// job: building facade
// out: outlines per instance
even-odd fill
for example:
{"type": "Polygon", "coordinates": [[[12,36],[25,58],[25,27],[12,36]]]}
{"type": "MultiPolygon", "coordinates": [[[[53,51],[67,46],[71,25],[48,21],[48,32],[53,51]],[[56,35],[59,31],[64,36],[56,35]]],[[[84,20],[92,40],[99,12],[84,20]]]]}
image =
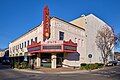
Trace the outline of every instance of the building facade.
{"type": "Polygon", "coordinates": [[[3,49],[1,49],[0,52],[0,62],[2,62],[4,60],[9,60],[9,49],[7,48],[3,49]]]}
{"type": "MultiPolygon", "coordinates": [[[[93,55],[91,59],[91,62],[96,63],[102,63],[103,61],[101,54],[101,52],[99,48],[97,47],[96,42],[96,38],[98,30],[99,30],[105,26],[110,27],[109,25],[108,25],[103,21],[94,15],[92,14],[86,16],[84,15],[83,15],[79,18],[72,21],[70,23],[74,24],[78,26],[82,26],[85,30],[86,38],[86,55],[92,54],[93,55]]],[[[108,60],[110,61],[114,60],[114,51],[113,49],[110,55],[109,54],[108,60]]],[[[86,63],[89,63],[89,58],[85,57],[88,59],[86,59],[86,63]]]]}
{"type": "Polygon", "coordinates": [[[5,52],[4,54],[4,50],[0,50],[0,61],[1,63],[3,59],[5,52]]]}
{"type": "MultiPolygon", "coordinates": [[[[61,58],[62,60],[62,64],[65,64],[62,66],[80,66],[80,56],[81,58],[80,53],[85,53],[85,30],[82,28],[78,26],[74,25],[70,23],[55,17],[52,17],[50,21],[51,26],[50,29],[51,31],[50,38],[45,41],[47,43],[44,43],[43,38],[43,23],[35,28],[29,31],[25,34],[12,42],[9,44],[10,54],[9,53],[10,57],[16,58],[13,60],[18,61],[23,60],[24,62],[24,56],[26,55],[31,56],[31,55],[32,54],[29,54],[31,50],[28,51],[27,46],[32,45],[32,42],[36,42],[36,43],[40,42],[45,44],[52,43],[51,45],[53,45],[57,44],[58,41],[58,44],[62,44],[64,40],[65,41],[70,41],[71,39],[71,42],[77,43],[77,53],[73,53],[72,55],[71,51],[69,54],[63,52],[66,52],[64,51],[60,52],[56,52],[60,54],[57,55],[63,56],[61,58]],[[79,60],[75,60],[71,58],[74,56],[77,55],[79,56],[77,56],[79,60]],[[63,59],[64,54],[65,56],[66,54],[67,59],[63,59]],[[69,59],[71,60],[68,60],[69,59]]],[[[34,57],[34,61],[31,61],[31,59],[28,59],[32,62],[36,63],[36,65],[40,66],[37,62],[43,61],[44,63],[44,60],[45,62],[44,57],[42,61],[40,58],[37,59],[38,56],[42,56],[48,56],[49,62],[51,62],[51,54],[55,52],[56,54],[55,50],[52,52],[49,51],[45,52],[42,53],[41,51],[42,54],[40,54],[40,52],[39,51],[39,55],[38,54],[38,53],[34,55],[32,55],[32,56],[36,56],[34,57]],[[38,61],[39,60],[41,61],[38,61]]]]}
{"type": "MultiPolygon", "coordinates": [[[[91,14],[87,16],[83,15],[81,17],[70,22],[68,22],[56,17],[51,17],[49,22],[50,22],[50,26],[49,28],[49,23],[42,22],[42,23],[33,29],[24,34],[9,44],[9,55],[11,58],[11,60],[13,60],[16,62],[21,62],[25,61],[37,67],[45,66],[53,68],[62,67],[69,67],[73,66],[76,67],[80,67],[80,64],[83,63],[90,63],[90,61],[88,57],[89,54],[92,54],[91,62],[94,63],[103,63],[100,50],[97,47],[96,43],[95,43],[97,31],[107,24],[105,23],[101,20],[92,14],[91,14]],[[44,25],[48,25],[46,29],[44,25]],[[44,36],[47,37],[45,40],[44,36]]],[[[110,60],[113,60],[114,58],[113,53],[110,58],[110,60]]]]}

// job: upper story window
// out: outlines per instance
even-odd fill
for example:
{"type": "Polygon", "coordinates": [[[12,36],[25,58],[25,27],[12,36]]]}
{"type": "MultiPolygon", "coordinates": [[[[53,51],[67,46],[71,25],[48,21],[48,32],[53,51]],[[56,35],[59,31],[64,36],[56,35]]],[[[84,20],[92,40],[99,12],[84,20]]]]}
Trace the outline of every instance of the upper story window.
{"type": "Polygon", "coordinates": [[[26,48],[26,41],[24,44],[26,48]]]}
{"type": "Polygon", "coordinates": [[[59,31],[59,40],[64,40],[64,32],[59,31]]]}
{"type": "Polygon", "coordinates": [[[21,48],[21,43],[20,45],[20,50],[21,48]]]}
{"type": "Polygon", "coordinates": [[[17,46],[15,46],[15,51],[17,48],[17,46]]]}
{"type": "Polygon", "coordinates": [[[75,42],[77,42],[77,38],[75,38],[75,42]]]}
{"type": "Polygon", "coordinates": [[[37,44],[37,37],[35,37],[35,41],[37,44]]]}
{"type": "Polygon", "coordinates": [[[18,44],[18,48],[19,50],[19,46],[18,44]]]}
{"type": "Polygon", "coordinates": [[[16,51],[18,49],[18,45],[16,45],[16,51]]]}
{"type": "Polygon", "coordinates": [[[23,47],[23,42],[22,44],[22,49],[23,47]]]}
{"type": "Polygon", "coordinates": [[[28,41],[28,47],[29,45],[29,39],[28,41]]]}
{"type": "Polygon", "coordinates": [[[32,38],[31,41],[31,45],[33,41],[33,40],[32,38]]]}

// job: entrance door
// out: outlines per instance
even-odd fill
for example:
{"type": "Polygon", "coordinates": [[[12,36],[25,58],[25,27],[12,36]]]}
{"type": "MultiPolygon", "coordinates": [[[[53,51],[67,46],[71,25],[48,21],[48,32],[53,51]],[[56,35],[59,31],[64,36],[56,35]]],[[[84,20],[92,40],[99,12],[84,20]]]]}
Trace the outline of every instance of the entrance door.
{"type": "Polygon", "coordinates": [[[58,53],[57,56],[57,67],[62,67],[63,57],[63,53],[58,53]]]}
{"type": "Polygon", "coordinates": [[[36,58],[37,60],[37,55],[36,54],[31,57],[32,59],[32,64],[35,68],[37,64],[36,58]]]}

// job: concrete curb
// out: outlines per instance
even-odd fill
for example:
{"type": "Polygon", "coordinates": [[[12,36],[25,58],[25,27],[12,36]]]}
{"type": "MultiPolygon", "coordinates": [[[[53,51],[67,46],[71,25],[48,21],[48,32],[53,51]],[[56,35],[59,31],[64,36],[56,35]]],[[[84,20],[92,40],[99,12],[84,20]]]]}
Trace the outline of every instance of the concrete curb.
{"type": "MultiPolygon", "coordinates": [[[[35,73],[48,74],[70,74],[74,73],[87,74],[93,72],[95,72],[101,70],[107,69],[107,68],[103,68],[91,70],[92,71],[88,70],[81,70],[73,71],[69,71],[63,72],[65,71],[61,72],[63,71],[57,72],[44,72],[35,70],[23,69],[19,69],[15,68],[12,70],[24,72],[35,73]]],[[[112,68],[113,67],[108,67],[108,68],[112,68]]]]}
{"type": "Polygon", "coordinates": [[[84,70],[78,71],[72,71],[60,72],[45,72],[33,70],[21,69],[14,68],[13,70],[18,71],[24,72],[35,73],[48,74],[68,74],[77,73],[81,73],[86,74],[84,73],[88,73],[90,72],[86,70],[82,71],[84,70]]]}
{"type": "Polygon", "coordinates": [[[31,70],[23,69],[19,69],[15,68],[12,70],[24,72],[37,73],[44,73],[44,72],[31,70]]]}

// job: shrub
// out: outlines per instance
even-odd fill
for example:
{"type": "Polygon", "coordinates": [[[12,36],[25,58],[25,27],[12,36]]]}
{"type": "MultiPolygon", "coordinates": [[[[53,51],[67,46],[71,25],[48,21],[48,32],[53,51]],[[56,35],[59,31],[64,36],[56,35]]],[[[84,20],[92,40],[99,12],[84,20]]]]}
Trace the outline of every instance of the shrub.
{"type": "Polygon", "coordinates": [[[84,63],[81,63],[81,66],[86,66],[88,64],[84,63]]]}
{"type": "Polygon", "coordinates": [[[101,68],[105,65],[101,63],[98,63],[98,67],[101,68]]]}
{"type": "Polygon", "coordinates": [[[90,70],[101,68],[103,67],[103,64],[99,63],[91,64],[82,63],[80,69],[83,70],[89,70],[92,69],[90,70]]]}
{"type": "Polygon", "coordinates": [[[86,69],[86,65],[88,64],[84,63],[81,63],[81,65],[80,69],[82,70],[86,69]]]}
{"type": "Polygon", "coordinates": [[[14,67],[17,68],[18,68],[19,64],[19,62],[14,62],[14,67]]]}
{"type": "Polygon", "coordinates": [[[27,62],[23,62],[19,63],[23,66],[21,66],[22,68],[23,69],[27,68],[27,62]]]}
{"type": "Polygon", "coordinates": [[[95,63],[95,69],[98,69],[99,67],[98,63],[95,63]]]}
{"type": "Polygon", "coordinates": [[[31,64],[29,64],[28,63],[27,68],[31,68],[31,64]]]}
{"type": "Polygon", "coordinates": [[[86,64],[85,69],[88,70],[90,69],[90,65],[88,64],[86,64]]]}

